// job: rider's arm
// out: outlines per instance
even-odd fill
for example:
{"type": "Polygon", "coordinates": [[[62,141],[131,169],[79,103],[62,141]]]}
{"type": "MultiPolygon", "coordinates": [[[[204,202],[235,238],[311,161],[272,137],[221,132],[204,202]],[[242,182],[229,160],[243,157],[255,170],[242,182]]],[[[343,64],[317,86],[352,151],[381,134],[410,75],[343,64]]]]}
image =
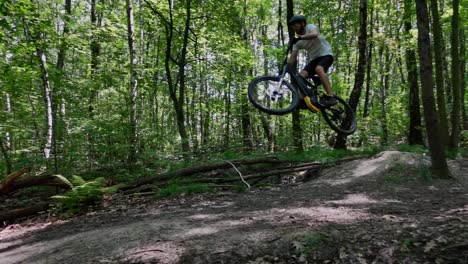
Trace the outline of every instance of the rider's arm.
{"type": "Polygon", "coordinates": [[[299,39],[308,40],[317,38],[319,35],[318,29],[316,28],[312,28],[310,31],[303,35],[298,35],[299,39]]]}

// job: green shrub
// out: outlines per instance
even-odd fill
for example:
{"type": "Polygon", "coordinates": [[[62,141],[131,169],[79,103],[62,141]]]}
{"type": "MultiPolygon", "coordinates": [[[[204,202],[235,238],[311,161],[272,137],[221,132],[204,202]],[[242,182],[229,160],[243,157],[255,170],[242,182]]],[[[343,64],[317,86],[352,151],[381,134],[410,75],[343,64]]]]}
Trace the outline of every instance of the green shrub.
{"type": "Polygon", "coordinates": [[[306,259],[308,255],[310,255],[313,251],[318,249],[326,244],[330,239],[327,235],[320,233],[313,233],[308,235],[307,235],[299,241],[294,241],[293,244],[294,247],[296,252],[295,253],[300,256],[300,259],[306,259]]]}
{"type": "Polygon", "coordinates": [[[384,181],[391,183],[397,184],[401,184],[414,182],[418,182],[431,183],[432,179],[432,176],[429,165],[410,165],[402,163],[398,163],[392,168],[388,172],[384,177],[384,181]]]}
{"type": "Polygon", "coordinates": [[[105,179],[101,177],[96,179],[92,181],[87,182],[78,176],[73,176],[72,185],[73,186],[71,190],[61,195],[56,195],[52,197],[56,200],[54,207],[55,210],[61,212],[66,212],[71,214],[75,214],[85,209],[89,206],[97,204],[102,200],[104,195],[113,193],[117,190],[114,188],[105,188],[105,179]]]}

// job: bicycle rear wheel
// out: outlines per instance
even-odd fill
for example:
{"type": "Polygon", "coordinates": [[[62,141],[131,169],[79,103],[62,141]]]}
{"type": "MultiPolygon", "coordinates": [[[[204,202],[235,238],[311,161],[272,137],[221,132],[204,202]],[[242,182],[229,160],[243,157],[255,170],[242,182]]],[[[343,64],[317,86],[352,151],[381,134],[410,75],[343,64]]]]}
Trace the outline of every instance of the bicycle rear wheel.
{"type": "Polygon", "coordinates": [[[345,135],[349,135],[355,132],[357,128],[357,122],[355,114],[349,105],[341,98],[335,95],[336,100],[337,99],[338,103],[332,106],[321,109],[321,112],[327,124],[335,131],[340,134],[345,135]]]}
{"type": "Polygon", "coordinates": [[[248,95],[249,99],[254,106],[260,110],[267,113],[277,115],[283,115],[288,113],[295,109],[299,103],[299,96],[297,91],[292,87],[290,83],[285,80],[281,80],[279,77],[271,76],[262,76],[254,79],[249,83],[248,90],[248,95]]]}

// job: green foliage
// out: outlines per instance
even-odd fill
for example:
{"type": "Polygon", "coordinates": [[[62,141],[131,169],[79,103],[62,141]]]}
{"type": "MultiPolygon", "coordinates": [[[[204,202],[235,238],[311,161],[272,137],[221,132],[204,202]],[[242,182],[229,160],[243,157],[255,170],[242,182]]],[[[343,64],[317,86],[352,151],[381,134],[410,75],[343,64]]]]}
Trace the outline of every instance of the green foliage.
{"type": "Polygon", "coordinates": [[[277,155],[282,159],[288,160],[305,161],[314,161],[326,163],[330,163],[346,157],[362,155],[369,156],[377,153],[376,150],[371,149],[367,150],[339,150],[322,147],[313,147],[301,153],[293,152],[281,153],[277,155]]]}
{"type": "Polygon", "coordinates": [[[416,166],[400,163],[399,163],[389,170],[386,176],[385,174],[384,181],[389,183],[400,184],[419,182],[426,183],[432,183],[432,176],[429,165],[422,165],[416,166]]]}
{"type": "Polygon", "coordinates": [[[414,153],[427,155],[429,151],[428,150],[427,148],[421,145],[408,145],[403,144],[396,146],[396,150],[404,152],[409,152],[414,153]]]}
{"type": "Polygon", "coordinates": [[[468,158],[468,130],[463,130],[461,133],[461,143],[459,151],[461,156],[466,158],[467,156],[468,158]]]}
{"type": "Polygon", "coordinates": [[[400,247],[402,251],[407,251],[411,250],[411,249],[414,245],[415,241],[414,238],[406,238],[400,241],[400,247]]]}
{"type": "Polygon", "coordinates": [[[294,242],[294,246],[296,250],[296,254],[301,256],[301,258],[303,258],[310,254],[313,251],[320,248],[321,247],[328,241],[329,241],[329,237],[325,234],[319,233],[313,233],[306,236],[300,241],[298,241],[294,242]]]}
{"type": "Polygon", "coordinates": [[[236,151],[232,149],[227,149],[229,150],[224,151],[223,156],[224,158],[229,160],[236,159],[239,157],[239,152],[236,152],[236,151]]]}
{"type": "Polygon", "coordinates": [[[84,179],[78,176],[73,176],[72,185],[73,183],[73,188],[69,191],[64,194],[60,195],[56,195],[52,197],[57,201],[54,205],[54,209],[59,212],[65,212],[70,214],[74,214],[80,212],[85,209],[89,206],[98,204],[102,200],[104,195],[113,193],[117,190],[113,188],[105,188],[105,179],[101,177],[94,180],[86,182],[84,179]]]}
{"type": "MultiPolygon", "coordinates": [[[[429,151],[425,146],[419,145],[408,145],[403,144],[395,146],[397,147],[394,148],[399,151],[408,152],[424,155],[430,155],[429,151]]],[[[455,159],[462,155],[462,157],[466,156],[467,150],[466,148],[461,147],[460,149],[456,151],[452,151],[448,150],[446,152],[446,157],[449,159],[455,159]]]]}
{"type": "Polygon", "coordinates": [[[235,192],[241,193],[246,192],[248,191],[248,187],[243,183],[242,184],[238,184],[232,187],[231,190],[235,192]]]}
{"type": "Polygon", "coordinates": [[[114,183],[115,184],[132,182],[141,177],[152,175],[156,174],[158,170],[161,170],[160,164],[145,164],[145,167],[141,164],[136,164],[133,166],[128,166],[120,164],[116,164],[113,166],[104,166],[98,169],[90,171],[86,171],[80,174],[83,179],[88,180],[93,180],[97,178],[102,177],[114,183]]]}
{"type": "Polygon", "coordinates": [[[157,194],[157,197],[164,197],[175,196],[183,194],[187,194],[188,195],[198,193],[205,193],[214,191],[214,188],[206,184],[196,183],[184,185],[180,184],[176,182],[173,182],[160,189],[157,194]]]}
{"type": "MultiPolygon", "coordinates": [[[[82,176],[88,181],[101,176],[120,182],[130,181],[138,177],[163,171],[184,168],[194,164],[180,161],[180,136],[172,96],[184,95],[179,104],[183,108],[191,152],[185,154],[195,161],[236,159],[245,157],[245,152],[258,153],[289,152],[280,156],[285,159],[310,160],[329,162],[351,155],[370,155],[380,147],[382,135],[381,78],[380,66],[386,63],[390,80],[386,96],[389,137],[389,143],[404,141],[407,133],[408,119],[408,94],[405,82],[406,74],[404,54],[407,48],[416,49],[416,36],[401,36],[403,6],[399,1],[369,2],[369,20],[373,11],[369,27],[369,47],[373,48],[370,77],[370,112],[368,118],[362,118],[362,99],[358,108],[359,130],[347,139],[348,147],[368,149],[362,152],[326,149],[326,145],[333,133],[318,116],[301,110],[301,124],[306,153],[298,154],[292,152],[292,127],[290,117],[262,115],[248,103],[245,93],[248,82],[256,75],[276,73],[284,54],[284,45],[287,41],[286,8],[277,6],[282,1],[240,0],[219,2],[212,0],[190,2],[192,16],[187,51],[185,90],[170,94],[165,62],[176,86],[181,84],[177,75],[186,16],[186,1],[150,1],[135,9],[141,19],[135,20],[136,40],[139,44],[138,85],[138,140],[137,147],[139,161],[158,160],[165,163],[148,170],[131,171],[126,169],[109,170],[99,174],[82,176]],[[391,60],[386,61],[378,54],[382,43],[387,43],[391,60]],[[250,118],[249,135],[244,134],[244,117],[250,118]],[[173,35],[168,34],[165,21],[172,21],[173,35]],[[265,128],[268,124],[274,140],[270,143],[265,128]],[[244,145],[248,138],[254,143],[250,150],[244,145]],[[148,7],[150,3],[162,16],[157,15],[148,7]],[[170,41],[172,52],[168,56],[166,46],[170,41]]],[[[88,169],[117,166],[126,162],[130,145],[128,123],[130,110],[128,88],[130,77],[128,63],[127,22],[125,8],[117,1],[98,2],[97,14],[105,24],[92,26],[89,17],[89,2],[73,1],[72,15],[67,17],[64,2],[19,0],[2,3],[0,11],[0,104],[0,136],[9,133],[13,148],[6,153],[14,169],[30,165],[57,167],[59,173],[70,175],[88,169]],[[47,127],[44,116],[45,110],[41,71],[34,41],[43,49],[46,56],[55,111],[54,136],[56,143],[56,165],[42,157],[44,137],[47,127]],[[63,47],[65,66],[61,71],[57,70],[57,60],[63,47]],[[94,59],[90,48],[95,40],[99,45],[99,55],[94,59]],[[11,102],[11,112],[5,111],[7,94],[11,102]],[[25,35],[27,25],[31,34],[25,35]]],[[[306,15],[310,22],[318,25],[331,44],[336,57],[331,76],[333,90],[347,99],[353,85],[358,53],[356,49],[359,26],[359,3],[355,1],[299,1],[294,1],[296,11],[306,15]]],[[[449,22],[451,15],[451,4],[447,2],[442,5],[442,22],[449,22]]],[[[468,156],[466,140],[459,153],[452,153],[449,157],[468,156]]],[[[0,171],[7,171],[4,156],[0,154],[0,171]]],[[[444,23],[444,30],[450,30],[450,23],[444,23]]],[[[428,153],[423,149],[406,151],[428,153]]]]}

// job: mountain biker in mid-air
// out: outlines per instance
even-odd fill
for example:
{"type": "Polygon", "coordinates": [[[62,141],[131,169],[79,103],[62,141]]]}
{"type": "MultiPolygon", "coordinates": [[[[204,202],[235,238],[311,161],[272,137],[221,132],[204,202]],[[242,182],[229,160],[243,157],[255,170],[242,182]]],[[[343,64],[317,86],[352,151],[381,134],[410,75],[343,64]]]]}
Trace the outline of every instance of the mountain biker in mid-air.
{"type": "Polygon", "coordinates": [[[303,49],[307,50],[309,62],[300,73],[301,77],[308,78],[315,74],[319,76],[321,82],[324,87],[326,95],[322,98],[321,103],[327,106],[335,105],[337,101],[333,94],[327,72],[328,68],[332,65],[334,59],[331,47],[329,43],[324,36],[320,34],[317,26],[313,24],[307,24],[305,16],[299,15],[293,15],[288,22],[288,24],[295,32],[297,36],[294,41],[295,43],[288,61],[289,64],[294,65],[297,63],[297,58],[298,50],[303,49]]]}

